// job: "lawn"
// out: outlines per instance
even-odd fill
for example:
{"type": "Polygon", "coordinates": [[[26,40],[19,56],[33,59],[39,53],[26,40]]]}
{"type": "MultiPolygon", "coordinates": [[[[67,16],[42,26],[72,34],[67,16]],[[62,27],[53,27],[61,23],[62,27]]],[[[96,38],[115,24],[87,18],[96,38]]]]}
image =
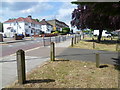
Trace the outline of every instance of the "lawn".
{"type": "Polygon", "coordinates": [[[116,43],[117,37],[113,38],[112,37],[112,41],[111,38],[106,38],[104,37],[102,38],[100,43],[95,42],[97,41],[97,38],[96,37],[92,37],[95,39],[93,41],[92,38],[88,37],[85,37],[85,39],[80,41],[76,44],[74,44],[73,48],[77,48],[90,49],[101,50],[112,51],[116,51],[116,43]],[[94,41],[95,48],[93,48],[93,43],[94,41]]]}
{"type": "Polygon", "coordinates": [[[46,62],[44,65],[38,67],[27,74],[27,80],[26,84],[22,85],[19,85],[16,80],[12,85],[8,86],[10,88],[44,88],[117,88],[118,86],[118,72],[113,65],[106,65],[109,67],[100,68],[96,68],[95,63],[91,62],[76,61],[72,60],[71,61],[67,60],[61,61],[63,60],[56,60],[58,61],[50,62],[51,61],[46,62]]]}

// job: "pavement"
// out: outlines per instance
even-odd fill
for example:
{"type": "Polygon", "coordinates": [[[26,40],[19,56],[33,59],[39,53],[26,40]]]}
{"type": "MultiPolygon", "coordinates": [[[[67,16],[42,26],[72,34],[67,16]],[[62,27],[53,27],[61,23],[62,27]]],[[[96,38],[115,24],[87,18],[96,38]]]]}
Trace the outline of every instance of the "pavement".
{"type": "MultiPolygon", "coordinates": [[[[1,68],[0,73],[3,75],[0,75],[0,89],[12,83],[16,80],[17,80],[17,69],[16,56],[17,55],[13,54],[2,58],[0,58],[0,68],[1,66],[0,70],[1,68]]],[[[27,50],[25,52],[26,68],[26,72],[28,72],[35,68],[36,67],[44,63],[49,60],[49,56],[50,52],[49,49],[50,51],[50,46],[44,46],[46,47],[40,46],[42,47],[39,47],[27,50]]],[[[55,43],[56,51],[56,55],[58,55],[64,51],[65,48],[66,50],[66,47],[70,46],[70,38],[69,40],[60,42],[61,43],[55,43]]]]}
{"type": "MultiPolygon", "coordinates": [[[[77,60],[90,61],[95,62],[95,53],[100,53],[100,62],[106,64],[115,64],[117,60],[118,55],[117,52],[102,51],[94,50],[83,49],[75,48],[67,48],[69,47],[71,42],[70,41],[72,40],[68,39],[67,41],[63,41],[59,43],[56,43],[55,46],[56,58],[60,58],[72,60],[77,60]]],[[[1,74],[2,72],[2,76],[0,76],[0,82],[2,82],[0,86],[0,88],[4,87],[14,82],[17,78],[17,73],[16,58],[15,54],[8,56],[1,59],[0,62],[0,67],[1,67],[0,69],[2,68],[2,70],[0,70],[0,72],[1,74]]],[[[47,61],[49,61],[50,50],[50,46],[46,46],[44,47],[43,46],[35,48],[25,51],[26,65],[26,72],[28,72],[35,68],[36,67],[46,62],[47,61]]]]}
{"type": "Polygon", "coordinates": [[[19,42],[32,41],[33,39],[34,38],[27,37],[25,38],[22,39],[24,40],[14,40],[14,38],[4,38],[2,43],[1,41],[0,44],[6,44],[19,42]]]}
{"type": "Polygon", "coordinates": [[[105,51],[99,50],[91,50],[87,49],[73,48],[66,48],[63,52],[56,56],[56,58],[59,58],[67,60],[75,60],[88,61],[95,62],[96,60],[96,53],[99,53],[100,61],[101,64],[110,64],[114,65],[117,64],[118,56],[118,52],[105,51]]]}

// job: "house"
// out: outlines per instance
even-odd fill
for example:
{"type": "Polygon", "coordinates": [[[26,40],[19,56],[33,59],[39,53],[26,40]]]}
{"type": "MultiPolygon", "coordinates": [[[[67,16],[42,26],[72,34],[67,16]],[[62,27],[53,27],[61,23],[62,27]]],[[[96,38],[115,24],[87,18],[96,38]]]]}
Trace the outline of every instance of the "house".
{"type": "Polygon", "coordinates": [[[56,30],[61,31],[63,29],[61,28],[70,27],[68,25],[63,22],[56,19],[52,19],[54,20],[48,20],[47,22],[52,25],[53,25],[53,30],[55,31],[56,30]]]}
{"type": "Polygon", "coordinates": [[[19,18],[6,21],[3,23],[4,33],[4,35],[5,33],[7,37],[13,37],[15,33],[16,34],[24,34],[26,36],[36,35],[40,33],[41,31],[41,24],[35,20],[31,18],[33,17],[29,15],[29,16],[25,18],[21,17],[19,17],[19,18]]]}
{"type": "Polygon", "coordinates": [[[40,20],[41,30],[45,33],[51,33],[52,30],[53,32],[53,26],[50,24],[44,19],[41,21],[40,20]]]}

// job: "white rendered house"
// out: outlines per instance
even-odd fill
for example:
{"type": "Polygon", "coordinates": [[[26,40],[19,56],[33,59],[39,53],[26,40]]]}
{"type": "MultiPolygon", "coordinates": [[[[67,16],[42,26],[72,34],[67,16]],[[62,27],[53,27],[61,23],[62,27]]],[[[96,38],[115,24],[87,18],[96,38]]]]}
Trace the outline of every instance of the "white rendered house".
{"type": "Polygon", "coordinates": [[[36,35],[40,34],[41,30],[41,24],[33,19],[32,18],[31,16],[26,17],[28,18],[19,17],[19,18],[6,21],[3,23],[4,33],[4,35],[5,33],[7,37],[13,37],[15,33],[16,34],[24,34],[26,37],[26,35],[31,36],[32,35],[36,35]]]}
{"type": "Polygon", "coordinates": [[[51,33],[52,29],[53,31],[53,26],[46,21],[45,20],[44,18],[40,23],[41,25],[41,30],[45,33],[51,33]]]}

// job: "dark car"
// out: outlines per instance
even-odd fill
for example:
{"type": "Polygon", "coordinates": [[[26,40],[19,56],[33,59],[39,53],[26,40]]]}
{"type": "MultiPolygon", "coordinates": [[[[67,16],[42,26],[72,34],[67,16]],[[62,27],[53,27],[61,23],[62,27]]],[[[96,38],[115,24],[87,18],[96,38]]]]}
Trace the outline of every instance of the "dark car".
{"type": "Polygon", "coordinates": [[[16,36],[22,36],[23,39],[24,37],[24,35],[23,34],[19,34],[16,36]]]}

